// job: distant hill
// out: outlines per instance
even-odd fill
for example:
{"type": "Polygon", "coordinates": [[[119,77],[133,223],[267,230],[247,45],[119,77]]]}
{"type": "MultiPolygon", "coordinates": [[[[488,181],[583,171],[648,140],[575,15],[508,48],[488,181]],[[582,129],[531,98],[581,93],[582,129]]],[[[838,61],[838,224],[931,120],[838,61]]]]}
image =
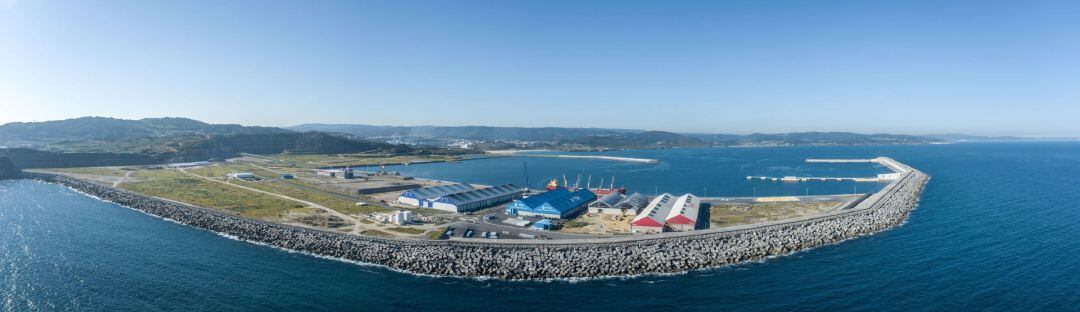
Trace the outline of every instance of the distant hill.
{"type": "Polygon", "coordinates": [[[747,135],[710,134],[691,134],[690,136],[722,146],[774,145],[779,146],[831,145],[880,145],[903,144],[924,144],[942,142],[939,139],[919,136],[886,134],[862,134],[846,132],[801,132],[797,133],[771,134],[756,133],[747,135]]]}
{"type": "Polygon", "coordinates": [[[56,121],[11,123],[0,126],[0,147],[28,147],[47,154],[19,153],[11,158],[19,167],[39,156],[52,164],[83,163],[145,163],[200,160],[231,157],[239,154],[314,153],[324,154],[368,152],[402,154],[451,154],[477,151],[442,148],[451,139],[465,139],[485,142],[473,146],[483,148],[513,148],[519,146],[575,150],[720,146],[876,145],[899,144],[922,144],[956,140],[956,134],[952,138],[885,134],[860,134],[845,132],[804,132],[800,133],[735,135],[729,134],[684,134],[661,131],[649,131],[628,129],[543,127],[539,128],[474,126],[449,127],[435,126],[381,126],[334,124],[308,124],[287,128],[262,127],[222,124],[210,124],[188,118],[151,118],[132,120],[98,117],[83,117],[56,121]],[[385,143],[387,138],[417,137],[438,139],[412,146],[385,143]],[[102,160],[98,162],[79,160],[97,154],[102,160]]]}
{"type": "Polygon", "coordinates": [[[1042,137],[1038,138],[1009,136],[981,136],[951,133],[949,134],[934,134],[926,135],[924,136],[950,142],[1014,142],[1037,141],[1075,141],[1080,140],[1080,138],[1072,137],[1042,137]]]}
{"type": "Polygon", "coordinates": [[[383,126],[340,124],[304,124],[286,128],[291,130],[304,131],[318,131],[343,133],[360,137],[441,137],[480,140],[509,140],[532,141],[545,141],[571,139],[592,136],[644,132],[640,130],[589,128],[570,128],[542,127],[536,128],[514,127],[466,126],[451,127],[437,126],[383,126]]]}
{"type": "Polygon", "coordinates": [[[606,135],[597,135],[581,137],[562,141],[563,143],[572,144],[578,144],[591,147],[616,148],[659,148],[682,147],[700,147],[709,146],[712,144],[699,139],[684,135],[669,132],[659,131],[647,131],[636,133],[622,133],[606,135]]]}
{"type": "Polygon", "coordinates": [[[413,152],[410,147],[363,140],[357,140],[334,134],[319,132],[289,133],[223,135],[195,138],[186,138],[169,144],[173,149],[173,159],[186,161],[233,157],[241,153],[264,154],[299,153],[306,154],[372,153],[382,153],[405,154],[413,152]]]}
{"type": "Polygon", "coordinates": [[[427,147],[414,147],[364,139],[346,135],[323,132],[299,132],[282,128],[213,124],[185,118],[150,118],[135,120],[95,117],[84,117],[59,121],[12,123],[0,125],[0,147],[0,156],[8,156],[17,167],[26,168],[122,165],[141,165],[235,157],[242,153],[263,154],[295,153],[312,154],[368,153],[404,155],[460,154],[474,151],[427,147]]]}
{"type": "Polygon", "coordinates": [[[905,135],[879,134],[861,134],[845,132],[809,132],[778,134],[762,134],[758,133],[746,135],[720,134],[683,134],[660,131],[650,131],[627,129],[585,128],[535,128],[472,126],[467,127],[407,126],[383,126],[328,124],[307,124],[287,128],[304,132],[312,130],[343,133],[360,137],[426,137],[471,139],[476,140],[531,141],[548,142],[558,144],[577,144],[603,148],[660,147],[684,147],[714,145],[723,146],[766,145],[872,145],[899,144],[923,144],[943,141],[936,138],[905,135]]]}
{"type": "Polygon", "coordinates": [[[210,124],[186,118],[149,118],[137,120],[130,120],[100,117],[83,117],[73,119],[38,122],[17,122],[0,125],[0,146],[33,146],[66,141],[105,140],[162,137],[186,134],[212,135],[287,133],[294,131],[279,128],[246,126],[227,124],[210,124]]]}
{"type": "Polygon", "coordinates": [[[365,140],[354,139],[337,134],[318,132],[288,132],[276,133],[213,135],[180,135],[148,140],[139,138],[110,141],[88,141],[72,142],[77,148],[65,148],[61,145],[49,145],[50,150],[40,150],[24,148],[0,149],[0,156],[8,156],[20,168],[40,168],[161,164],[175,162],[200,161],[236,157],[243,153],[258,154],[277,154],[286,153],[309,154],[329,154],[362,153],[398,155],[452,155],[474,153],[478,151],[415,147],[365,140]]]}

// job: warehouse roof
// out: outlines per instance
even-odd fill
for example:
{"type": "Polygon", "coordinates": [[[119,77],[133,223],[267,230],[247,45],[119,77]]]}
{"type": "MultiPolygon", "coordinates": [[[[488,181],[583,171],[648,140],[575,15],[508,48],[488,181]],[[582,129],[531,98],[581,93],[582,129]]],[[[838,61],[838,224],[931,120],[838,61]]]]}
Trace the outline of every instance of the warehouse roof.
{"type": "Polygon", "coordinates": [[[625,208],[641,209],[646,206],[649,202],[648,198],[644,195],[635,192],[631,195],[625,198],[619,205],[625,208]]]}
{"type": "Polygon", "coordinates": [[[648,206],[639,213],[631,223],[634,225],[641,226],[662,227],[665,223],[665,221],[670,210],[675,202],[674,198],[671,194],[665,193],[658,196],[651,201],[648,206]]]}
{"type": "Polygon", "coordinates": [[[484,200],[512,194],[517,192],[521,192],[521,189],[511,184],[504,184],[502,185],[485,188],[468,190],[463,192],[450,194],[443,196],[448,200],[457,203],[463,203],[484,200]]]}
{"type": "Polygon", "coordinates": [[[676,199],[673,204],[671,209],[665,218],[665,222],[676,224],[687,224],[692,225],[697,223],[700,201],[697,197],[691,194],[684,194],[676,199]]]}
{"type": "Polygon", "coordinates": [[[597,200],[596,206],[601,207],[610,208],[614,208],[625,199],[626,196],[618,192],[613,192],[605,195],[597,200]]]}
{"type": "Polygon", "coordinates": [[[427,199],[436,198],[442,196],[474,190],[472,186],[460,183],[458,184],[447,185],[441,186],[429,187],[411,190],[404,192],[401,196],[411,197],[418,199],[427,199]]]}
{"type": "Polygon", "coordinates": [[[556,210],[561,214],[588,203],[596,198],[595,194],[588,190],[582,189],[572,192],[564,188],[556,188],[556,189],[515,201],[515,204],[526,206],[529,209],[538,210],[546,204],[551,207],[542,210],[548,210],[552,209],[556,210]]]}
{"type": "Polygon", "coordinates": [[[519,203],[532,208],[536,208],[554,198],[560,197],[570,193],[570,191],[564,188],[558,188],[542,193],[534,195],[518,200],[519,203]]]}

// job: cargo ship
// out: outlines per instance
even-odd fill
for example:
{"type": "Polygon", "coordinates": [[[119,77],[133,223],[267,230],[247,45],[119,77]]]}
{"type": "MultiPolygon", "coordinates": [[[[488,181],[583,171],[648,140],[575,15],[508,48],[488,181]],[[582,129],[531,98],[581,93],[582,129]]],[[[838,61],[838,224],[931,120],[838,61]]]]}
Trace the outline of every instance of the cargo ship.
{"type": "MultiPolygon", "coordinates": [[[[587,184],[586,188],[598,196],[601,196],[616,192],[624,194],[626,193],[626,189],[622,187],[616,188],[614,185],[615,180],[613,176],[608,187],[605,187],[602,179],[599,186],[595,188],[591,187],[591,175],[587,184]]],[[[574,186],[571,187],[564,176],[564,182],[562,186],[559,185],[557,178],[553,178],[545,187],[546,190],[553,190],[560,187],[566,188],[572,191],[578,189],[578,183],[576,182],[574,186]]]]}

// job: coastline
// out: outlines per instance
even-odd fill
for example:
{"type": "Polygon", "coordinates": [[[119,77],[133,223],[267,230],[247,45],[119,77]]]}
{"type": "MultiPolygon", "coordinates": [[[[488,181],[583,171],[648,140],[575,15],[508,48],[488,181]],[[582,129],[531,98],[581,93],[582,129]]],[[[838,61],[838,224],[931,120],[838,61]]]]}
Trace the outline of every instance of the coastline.
{"type": "Polygon", "coordinates": [[[397,271],[424,275],[527,280],[622,277],[656,274],[672,274],[761,260],[834,243],[888,229],[903,223],[918,201],[918,196],[929,177],[917,171],[913,171],[855,208],[835,214],[754,226],[641,236],[557,241],[499,242],[427,241],[365,237],[303,228],[234,216],[203,208],[163,200],[95,184],[65,176],[35,173],[27,174],[27,178],[60,184],[94,197],[179,223],[212,231],[227,237],[287,250],[345,261],[381,266],[397,271]]]}

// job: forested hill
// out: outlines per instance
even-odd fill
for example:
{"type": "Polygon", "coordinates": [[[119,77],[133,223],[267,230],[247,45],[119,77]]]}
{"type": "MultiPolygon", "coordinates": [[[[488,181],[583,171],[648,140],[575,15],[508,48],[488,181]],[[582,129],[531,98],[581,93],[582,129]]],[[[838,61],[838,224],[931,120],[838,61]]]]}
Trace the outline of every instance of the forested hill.
{"type": "Polygon", "coordinates": [[[541,127],[534,128],[518,127],[464,126],[449,127],[445,126],[380,126],[353,124],[304,124],[287,128],[299,131],[318,131],[343,133],[361,137],[439,137],[481,140],[501,140],[544,141],[572,139],[591,136],[644,132],[640,130],[594,128],[575,128],[541,127]]]}
{"type": "Polygon", "coordinates": [[[351,138],[336,134],[316,132],[289,132],[280,133],[217,135],[177,135],[150,140],[142,139],[123,139],[112,141],[90,140],[64,146],[50,145],[48,151],[26,148],[14,148],[0,149],[0,157],[9,157],[20,168],[41,168],[161,164],[173,162],[200,161],[236,157],[243,153],[266,154],[294,153],[301,154],[330,154],[363,153],[390,155],[441,155],[473,153],[477,151],[415,147],[351,138]]]}
{"type": "Polygon", "coordinates": [[[384,126],[333,124],[305,124],[288,128],[303,131],[322,131],[343,133],[360,137],[419,137],[452,138],[497,141],[534,141],[561,144],[577,144],[595,147],[607,147],[616,148],[657,146],[664,147],[683,147],[709,145],[719,146],[794,145],[873,145],[896,144],[924,144],[944,141],[937,138],[907,135],[879,134],[862,134],[846,132],[809,132],[774,134],[762,134],[758,133],[745,135],[723,134],[683,134],[661,131],[651,131],[627,129],[587,128],[535,128],[478,126],[456,127],[422,126],[384,126]]]}
{"type": "Polygon", "coordinates": [[[66,141],[107,140],[161,137],[190,134],[207,135],[268,134],[279,133],[290,133],[294,131],[279,128],[267,127],[246,126],[231,124],[210,124],[186,118],[151,118],[131,120],[101,117],[83,117],[71,119],[37,122],[17,122],[0,125],[0,146],[33,146],[66,141]]]}

